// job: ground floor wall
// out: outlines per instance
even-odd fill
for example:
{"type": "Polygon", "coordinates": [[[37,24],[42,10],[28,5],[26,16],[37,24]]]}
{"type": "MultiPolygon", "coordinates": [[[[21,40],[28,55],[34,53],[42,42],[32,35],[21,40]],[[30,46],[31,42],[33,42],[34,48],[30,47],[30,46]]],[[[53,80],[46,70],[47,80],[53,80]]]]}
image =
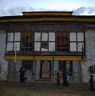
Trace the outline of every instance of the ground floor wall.
{"type": "Polygon", "coordinates": [[[0,30],[0,81],[4,81],[7,80],[7,76],[8,66],[8,62],[5,60],[4,60],[3,56],[4,58],[5,51],[6,37],[5,31],[4,30],[0,30]]]}
{"type": "Polygon", "coordinates": [[[86,60],[82,62],[81,61],[82,75],[82,81],[87,82],[89,81],[89,75],[93,75],[94,77],[94,82],[95,80],[95,30],[87,30],[85,33],[85,37],[86,45],[85,44],[86,51],[86,60]],[[91,67],[92,65],[93,67],[91,70],[94,72],[90,72],[89,68],[91,67]]]}
{"type": "MultiPolygon", "coordinates": [[[[89,30],[85,32],[85,40],[86,46],[85,44],[86,52],[86,60],[84,61],[73,61],[73,74],[72,76],[68,76],[68,78],[73,78],[68,80],[71,81],[69,80],[73,81],[72,80],[75,82],[80,81],[80,80],[84,82],[88,82],[89,78],[89,74],[90,75],[92,74],[94,77],[94,81],[95,79],[95,73],[90,73],[89,71],[89,67],[94,65],[95,67],[95,51],[94,53],[95,47],[95,30],[89,30]]],[[[8,61],[4,60],[5,49],[6,47],[5,48],[6,42],[6,35],[4,31],[3,30],[1,31],[0,29],[0,78],[1,82],[3,80],[15,81],[13,80],[18,81],[19,81],[19,70],[22,65],[22,61],[18,60],[16,62],[12,61],[8,61]]],[[[38,61],[33,61],[33,70],[31,70],[35,73],[34,78],[33,76],[31,80],[31,71],[28,75],[28,77],[27,81],[35,80],[39,80],[41,79],[40,72],[41,63],[38,59],[38,61]]],[[[59,61],[51,61],[51,68],[50,79],[53,80],[54,80],[55,77],[54,73],[55,75],[55,71],[59,71],[58,70],[59,61]]]]}
{"type": "MultiPolygon", "coordinates": [[[[61,61],[41,61],[39,60],[35,61],[31,61],[32,63],[31,62],[32,66],[31,69],[27,67],[28,66],[27,63],[28,65],[28,61],[26,61],[27,64],[25,65],[23,65],[23,61],[17,60],[16,62],[12,61],[9,61],[8,66],[8,74],[7,78],[8,76],[8,81],[15,81],[19,82],[20,74],[20,72],[19,71],[22,66],[25,66],[26,66],[26,70],[25,76],[27,77],[26,82],[31,82],[37,80],[45,80],[54,81],[55,83],[56,79],[56,73],[59,72],[61,77],[61,82],[62,80],[62,70],[60,70],[59,66],[60,68],[59,63],[61,61]]],[[[68,81],[72,83],[73,82],[80,82],[82,77],[81,76],[81,66],[79,61],[73,61],[72,64],[72,72],[71,74],[67,74],[68,80],[68,81]]]]}

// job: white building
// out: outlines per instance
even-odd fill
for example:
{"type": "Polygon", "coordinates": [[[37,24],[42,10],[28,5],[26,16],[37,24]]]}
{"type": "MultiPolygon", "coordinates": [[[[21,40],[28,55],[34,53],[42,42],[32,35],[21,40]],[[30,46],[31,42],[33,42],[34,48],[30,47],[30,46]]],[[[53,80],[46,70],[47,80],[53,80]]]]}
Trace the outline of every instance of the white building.
{"type": "Polygon", "coordinates": [[[78,81],[88,82],[90,73],[91,74],[95,75],[95,51],[94,53],[95,45],[95,16],[78,16],[72,15],[72,12],[23,12],[23,16],[12,16],[0,17],[0,69],[0,80],[17,81],[19,81],[19,70],[22,65],[27,71],[27,82],[31,82],[33,80],[48,80],[55,81],[55,72],[60,71],[60,73],[62,73],[64,69],[65,68],[66,68],[69,82],[80,82],[78,81]]]}

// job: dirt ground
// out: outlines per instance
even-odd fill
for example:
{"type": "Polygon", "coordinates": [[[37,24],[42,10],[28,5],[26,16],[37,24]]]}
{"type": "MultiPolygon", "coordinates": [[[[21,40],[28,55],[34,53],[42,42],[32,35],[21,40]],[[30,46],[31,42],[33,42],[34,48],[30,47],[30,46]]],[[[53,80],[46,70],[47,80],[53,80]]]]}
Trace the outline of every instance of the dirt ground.
{"type": "Polygon", "coordinates": [[[59,87],[55,86],[57,85],[53,83],[26,83],[24,84],[8,82],[0,82],[0,96],[95,96],[95,90],[93,91],[89,91],[89,89],[88,84],[71,84],[67,87],[63,87],[62,85],[59,87]]]}

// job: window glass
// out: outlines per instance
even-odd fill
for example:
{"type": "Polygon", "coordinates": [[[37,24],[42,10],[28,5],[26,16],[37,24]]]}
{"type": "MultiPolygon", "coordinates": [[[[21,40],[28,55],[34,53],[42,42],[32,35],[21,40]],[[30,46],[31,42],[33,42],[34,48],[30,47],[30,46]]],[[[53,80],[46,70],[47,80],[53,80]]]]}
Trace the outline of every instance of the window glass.
{"type": "Polygon", "coordinates": [[[40,51],[40,42],[35,42],[34,49],[34,51],[40,51]]]}
{"type": "Polygon", "coordinates": [[[83,33],[77,33],[78,41],[84,41],[83,33]]]}
{"type": "Polygon", "coordinates": [[[70,51],[76,51],[76,43],[70,43],[70,51]]]}
{"type": "Polygon", "coordinates": [[[83,43],[78,43],[78,51],[82,52],[83,48],[83,43]]]}
{"type": "Polygon", "coordinates": [[[20,33],[15,33],[14,41],[20,41],[20,33]]]}
{"type": "Polygon", "coordinates": [[[9,42],[7,44],[7,51],[12,51],[13,49],[13,43],[9,42]]]}
{"type": "Polygon", "coordinates": [[[76,33],[72,33],[71,31],[70,36],[70,41],[76,41],[76,33]]]}
{"type": "Polygon", "coordinates": [[[8,41],[13,41],[13,33],[8,33],[8,41]]]}
{"type": "Polygon", "coordinates": [[[35,32],[35,41],[40,41],[41,35],[41,33],[35,32]]]}
{"type": "Polygon", "coordinates": [[[48,33],[42,33],[42,41],[48,41],[48,33]]]}
{"type": "Polygon", "coordinates": [[[48,42],[47,41],[43,41],[42,43],[41,41],[41,51],[48,51],[48,42]]]}
{"type": "Polygon", "coordinates": [[[20,42],[15,42],[14,45],[14,50],[19,51],[20,49],[20,42]]]}
{"type": "Polygon", "coordinates": [[[49,51],[55,51],[55,42],[49,42],[49,51]]]}
{"type": "Polygon", "coordinates": [[[49,41],[55,41],[55,33],[51,32],[53,33],[49,33],[49,41]]]}

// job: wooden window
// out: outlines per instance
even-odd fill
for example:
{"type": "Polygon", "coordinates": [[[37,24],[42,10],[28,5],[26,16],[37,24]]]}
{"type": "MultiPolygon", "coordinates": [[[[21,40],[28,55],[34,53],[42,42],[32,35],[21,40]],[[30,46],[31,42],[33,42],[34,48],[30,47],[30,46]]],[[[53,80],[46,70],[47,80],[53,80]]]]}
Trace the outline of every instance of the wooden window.
{"type": "Polygon", "coordinates": [[[10,32],[12,33],[8,33],[7,36],[7,43],[6,47],[7,45],[6,51],[9,52],[7,51],[11,52],[9,51],[14,51],[15,48],[16,51],[20,51],[20,33],[18,32],[14,33],[10,32]]]}
{"type": "Polygon", "coordinates": [[[59,32],[57,33],[56,34],[56,51],[59,51],[62,52],[60,51],[64,52],[68,52],[69,50],[69,33],[67,32],[59,32]]]}
{"type": "Polygon", "coordinates": [[[33,51],[33,42],[34,38],[33,37],[33,33],[31,32],[24,32],[22,33],[21,34],[21,52],[23,53],[27,53],[28,51],[28,53],[33,51]]]}
{"type": "Polygon", "coordinates": [[[82,47],[84,47],[84,36],[83,32],[71,32],[70,35],[70,52],[82,52],[82,47]]]}
{"type": "Polygon", "coordinates": [[[35,45],[34,50],[35,51],[42,51],[40,52],[49,51],[55,51],[55,32],[45,32],[39,33],[41,32],[36,32],[34,33],[35,35],[34,47],[35,45]]]}

